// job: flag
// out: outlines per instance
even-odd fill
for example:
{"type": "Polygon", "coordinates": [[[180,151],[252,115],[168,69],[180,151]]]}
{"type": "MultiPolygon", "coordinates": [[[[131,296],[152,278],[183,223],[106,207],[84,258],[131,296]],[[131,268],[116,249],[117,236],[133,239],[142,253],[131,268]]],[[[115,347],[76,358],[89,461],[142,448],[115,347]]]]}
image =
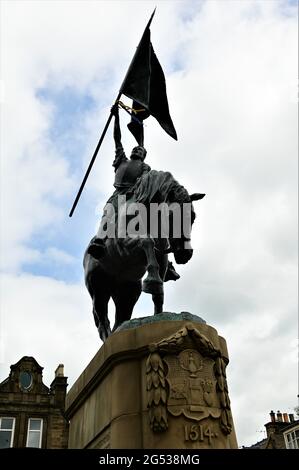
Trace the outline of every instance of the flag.
{"type": "Polygon", "coordinates": [[[149,117],[150,115],[149,111],[136,101],[133,101],[132,108],[132,117],[130,122],[128,125],[128,127],[131,132],[140,146],[144,146],[144,137],[143,120],[149,117]]]}
{"type": "Polygon", "coordinates": [[[146,27],[120,90],[120,92],[133,100],[132,108],[138,113],[132,112],[132,120],[128,126],[130,130],[136,139],[139,145],[143,145],[143,120],[150,115],[154,116],[165,131],[177,141],[177,134],[170,116],[166,90],[165,76],[152,46],[150,38],[150,25],[155,11],[154,11],[146,27]]]}

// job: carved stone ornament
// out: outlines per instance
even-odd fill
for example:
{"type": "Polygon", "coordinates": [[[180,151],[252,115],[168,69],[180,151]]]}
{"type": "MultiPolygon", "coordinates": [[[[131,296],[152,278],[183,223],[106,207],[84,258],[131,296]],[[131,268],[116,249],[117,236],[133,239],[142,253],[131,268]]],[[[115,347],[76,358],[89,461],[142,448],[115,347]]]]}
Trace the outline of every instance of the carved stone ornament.
{"type": "Polygon", "coordinates": [[[164,431],[168,428],[168,422],[167,411],[174,416],[184,415],[186,418],[197,421],[210,417],[220,420],[221,431],[226,435],[230,434],[232,430],[232,418],[225,371],[228,361],[206,336],[199,332],[192,323],[188,323],[181,329],[171,336],[149,346],[150,353],[146,362],[147,388],[149,416],[151,429],[155,432],[164,431]]]}

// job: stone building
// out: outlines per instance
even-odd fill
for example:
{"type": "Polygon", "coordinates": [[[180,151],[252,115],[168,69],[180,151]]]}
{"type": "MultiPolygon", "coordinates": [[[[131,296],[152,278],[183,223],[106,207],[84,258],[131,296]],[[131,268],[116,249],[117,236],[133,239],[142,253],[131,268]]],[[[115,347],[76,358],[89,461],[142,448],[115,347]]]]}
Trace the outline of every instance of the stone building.
{"type": "Polygon", "coordinates": [[[21,448],[26,447],[45,448],[54,449],[67,448],[68,440],[68,422],[64,414],[67,383],[62,364],[58,366],[55,372],[55,377],[49,388],[43,383],[42,376],[43,369],[33,357],[25,356],[12,366],[9,377],[0,384],[0,448],[15,447],[21,448]]]}
{"type": "Polygon", "coordinates": [[[299,420],[295,420],[293,414],[281,413],[279,410],[276,415],[272,410],[270,413],[270,421],[267,423],[265,425],[267,436],[266,438],[249,447],[251,449],[299,449],[299,420]]]}

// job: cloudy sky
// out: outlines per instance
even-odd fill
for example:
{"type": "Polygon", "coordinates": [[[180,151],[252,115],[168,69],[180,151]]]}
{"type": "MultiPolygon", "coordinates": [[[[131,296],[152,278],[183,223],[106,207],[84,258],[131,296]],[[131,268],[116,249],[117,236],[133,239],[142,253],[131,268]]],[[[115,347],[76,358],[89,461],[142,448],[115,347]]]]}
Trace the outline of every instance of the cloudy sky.
{"type": "MultiPolygon", "coordinates": [[[[232,408],[239,445],[250,445],[264,437],[263,426],[271,409],[291,413],[297,404],[297,85],[297,0],[120,1],[41,1],[1,1],[1,6],[1,260],[0,381],[8,376],[9,366],[25,355],[34,356],[44,368],[44,382],[50,385],[57,365],[63,363],[71,386],[101,345],[92,317],[90,299],[84,285],[82,262],[84,249],[95,232],[103,204],[112,192],[114,145],[110,128],[78,206],[71,219],[68,214],[81,181],[135,49],[153,8],[158,5],[151,29],[153,46],[165,72],[170,110],[178,135],[178,143],[171,139],[152,117],[146,121],[145,142],[148,151],[147,162],[155,169],[168,170],[191,192],[206,192],[206,199],[195,204],[198,214],[192,234],[194,256],[187,266],[177,266],[182,278],[175,284],[166,283],[165,311],[188,311],[201,316],[227,340],[230,356],[228,376],[232,408]]],[[[153,308],[150,296],[143,294],[135,308],[134,317],[151,315],[153,308]]],[[[133,138],[125,129],[127,115],[122,111],[123,142],[128,153],[134,144],[133,138]]]]}

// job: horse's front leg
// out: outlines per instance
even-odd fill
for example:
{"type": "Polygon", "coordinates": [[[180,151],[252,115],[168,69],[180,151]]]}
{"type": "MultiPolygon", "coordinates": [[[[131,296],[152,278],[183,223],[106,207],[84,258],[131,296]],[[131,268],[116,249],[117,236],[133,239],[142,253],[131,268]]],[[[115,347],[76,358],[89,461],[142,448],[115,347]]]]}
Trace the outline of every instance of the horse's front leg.
{"type": "Polygon", "coordinates": [[[154,315],[159,314],[163,312],[164,297],[164,293],[160,294],[154,294],[153,293],[152,298],[154,305],[154,315]]]}
{"type": "Polygon", "coordinates": [[[148,274],[142,285],[142,290],[147,293],[154,294],[163,294],[163,281],[160,276],[160,266],[157,260],[154,249],[155,243],[152,238],[148,237],[149,238],[141,238],[140,241],[141,246],[146,256],[147,264],[147,270],[148,274]]]}
{"type": "MultiPolygon", "coordinates": [[[[159,265],[159,272],[160,278],[164,281],[165,276],[166,274],[168,263],[168,255],[166,254],[161,254],[161,252],[157,251],[156,250],[156,255],[155,255],[159,265]]],[[[164,292],[159,294],[154,294],[153,293],[152,298],[154,305],[154,314],[158,314],[163,312],[164,296],[164,292]]]]}

